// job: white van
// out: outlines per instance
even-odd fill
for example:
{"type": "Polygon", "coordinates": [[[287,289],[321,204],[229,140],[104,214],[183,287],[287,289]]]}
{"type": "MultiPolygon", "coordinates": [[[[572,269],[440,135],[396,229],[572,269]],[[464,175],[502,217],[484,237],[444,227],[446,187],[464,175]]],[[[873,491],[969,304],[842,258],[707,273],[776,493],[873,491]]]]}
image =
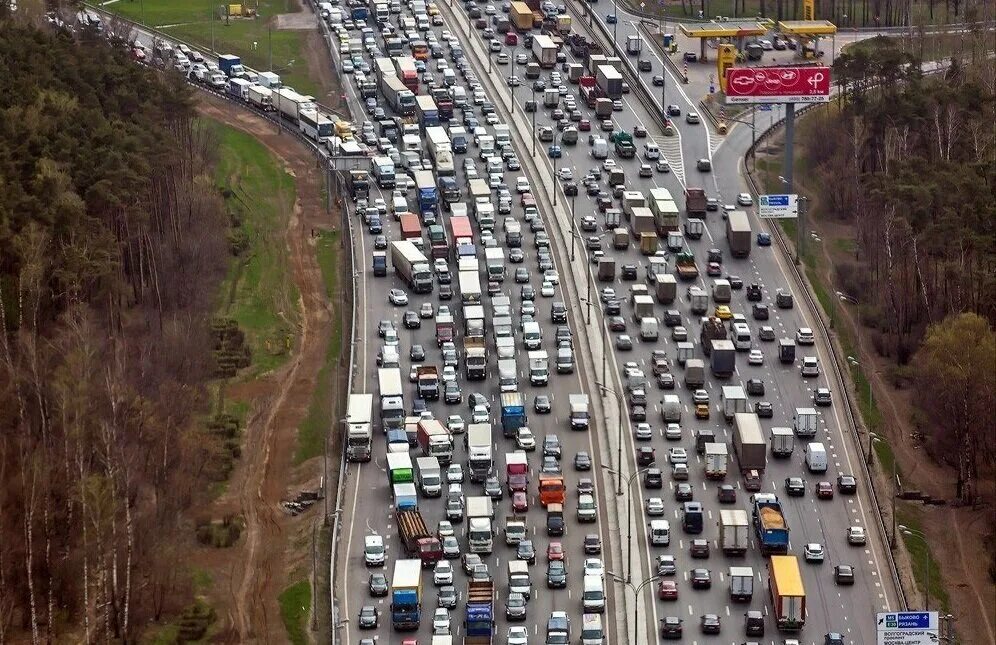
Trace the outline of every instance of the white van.
{"type": "Polygon", "coordinates": [[[670,526],[668,520],[652,520],[650,523],[650,538],[652,546],[668,546],[670,543],[670,526]]]}
{"type": "Polygon", "coordinates": [[[467,94],[465,88],[461,86],[455,86],[450,88],[450,92],[449,92],[455,106],[460,107],[467,105],[467,94]]]}
{"type": "Polygon", "coordinates": [[[585,575],[583,582],[582,606],[585,613],[590,612],[602,613],[605,608],[605,596],[603,580],[600,576],[594,575],[585,575]]]}
{"type": "Polygon", "coordinates": [[[662,410],[663,421],[666,423],[680,423],[682,410],[680,400],[678,396],[669,394],[664,396],[662,410]]]}
{"type": "Polygon", "coordinates": [[[442,73],[443,82],[446,87],[452,87],[456,85],[457,79],[455,71],[451,68],[445,68],[442,73]]]}
{"type": "Polygon", "coordinates": [[[608,142],[603,138],[597,137],[593,139],[592,145],[591,154],[594,159],[606,159],[608,154],[608,142]]]}
{"type": "Polygon", "coordinates": [[[369,567],[378,566],[383,566],[385,562],[385,551],[383,539],[380,535],[374,534],[365,536],[364,541],[364,557],[365,565],[369,567]]]}
{"type": "Polygon", "coordinates": [[[806,464],[810,472],[815,473],[826,472],[828,468],[828,459],[826,450],[823,444],[818,442],[808,443],[806,450],[806,464]]]}
{"type": "Polygon", "coordinates": [[[528,600],[531,595],[531,585],[529,577],[528,566],[527,562],[523,560],[509,560],[507,566],[509,589],[509,593],[520,593],[528,600]]]}
{"type": "Polygon", "coordinates": [[[540,349],[542,342],[542,333],[538,322],[526,322],[523,326],[523,335],[524,345],[527,350],[535,350],[540,349]]]}
{"type": "Polygon", "coordinates": [[[648,160],[656,160],[660,158],[660,150],[656,143],[651,142],[647,142],[644,147],[644,157],[648,160]]]}
{"type": "Polygon", "coordinates": [[[732,340],[736,351],[747,351],[751,349],[751,334],[749,326],[745,323],[738,323],[733,324],[732,340]]]}

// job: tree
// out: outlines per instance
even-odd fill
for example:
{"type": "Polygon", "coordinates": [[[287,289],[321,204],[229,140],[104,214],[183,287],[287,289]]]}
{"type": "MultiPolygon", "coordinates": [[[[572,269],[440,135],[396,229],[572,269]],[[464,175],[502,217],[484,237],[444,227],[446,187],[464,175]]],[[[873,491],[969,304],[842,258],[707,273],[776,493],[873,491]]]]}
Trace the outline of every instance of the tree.
{"type": "Polygon", "coordinates": [[[975,500],[979,462],[992,463],[996,446],[993,431],[993,411],[996,407],[996,336],[986,320],[971,312],[952,316],[930,327],[913,361],[916,368],[917,405],[929,423],[925,429],[935,454],[956,467],[958,475],[956,495],[961,502],[970,503],[975,500]]]}

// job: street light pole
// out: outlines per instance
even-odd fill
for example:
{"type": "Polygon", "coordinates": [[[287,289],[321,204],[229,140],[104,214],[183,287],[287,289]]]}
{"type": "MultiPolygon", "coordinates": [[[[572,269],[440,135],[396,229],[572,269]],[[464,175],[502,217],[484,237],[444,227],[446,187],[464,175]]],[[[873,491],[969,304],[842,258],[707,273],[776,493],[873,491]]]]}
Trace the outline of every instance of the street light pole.
{"type": "Polygon", "coordinates": [[[929,546],[926,536],[921,532],[901,524],[897,528],[906,535],[917,538],[923,542],[925,548],[924,553],[925,585],[924,591],[925,607],[925,611],[929,612],[930,578],[930,569],[929,546]]]}
{"type": "Polygon", "coordinates": [[[571,251],[570,260],[573,264],[575,260],[576,254],[576,248],[577,230],[575,216],[575,205],[576,195],[571,196],[571,251]]]}
{"type": "MultiPolygon", "coordinates": [[[[558,156],[553,154],[553,184],[551,188],[553,195],[552,203],[555,208],[557,205],[557,168],[558,156]]],[[[551,150],[557,147],[557,143],[558,137],[555,131],[551,145],[551,150]]]]}
{"type": "MultiPolygon", "coordinates": [[[[632,571],[632,484],[633,480],[641,474],[645,472],[649,468],[643,468],[635,471],[628,477],[625,489],[627,494],[627,543],[626,564],[627,568],[625,582],[630,584],[632,571]]],[[[606,467],[607,472],[616,474],[621,477],[621,471],[617,471],[606,467]]]]}
{"type": "Polygon", "coordinates": [[[537,139],[536,124],[536,92],[535,85],[533,85],[532,94],[533,98],[532,103],[532,156],[536,157],[536,143],[537,139]]]}
{"type": "Polygon", "coordinates": [[[658,579],[660,576],[656,574],[642,581],[639,585],[635,586],[628,580],[624,580],[619,575],[609,571],[609,575],[617,582],[626,585],[634,594],[634,628],[633,645],[637,645],[639,633],[639,604],[638,599],[640,593],[646,585],[658,579]]]}

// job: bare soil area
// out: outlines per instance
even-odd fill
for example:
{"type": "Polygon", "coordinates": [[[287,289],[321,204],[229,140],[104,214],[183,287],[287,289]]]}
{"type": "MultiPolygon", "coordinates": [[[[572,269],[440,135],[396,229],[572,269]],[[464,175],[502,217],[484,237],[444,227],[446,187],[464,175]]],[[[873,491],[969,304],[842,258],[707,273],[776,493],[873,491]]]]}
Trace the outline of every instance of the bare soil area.
{"type": "Polygon", "coordinates": [[[227,494],[218,500],[211,513],[239,515],[246,520],[242,540],[229,550],[201,550],[196,557],[212,575],[211,599],[223,624],[216,641],[235,643],[285,643],[286,637],[276,598],[288,583],[288,570],[300,564],[300,536],[309,530],[314,511],[292,518],[281,509],[280,502],[295,491],[289,487],[316,478],[320,463],[305,464],[317,472],[294,470],[293,461],[298,426],[307,414],[331,332],[331,310],[315,251],[315,231],[329,224],[320,196],[322,177],[310,152],[292,136],[278,133],[271,123],[210,97],[200,99],[200,113],[251,134],[279,158],[296,181],[297,199],[292,213],[288,213],[286,240],[293,278],[301,297],[298,335],[291,359],[286,365],[254,384],[231,389],[228,394],[244,395],[251,407],[246,423],[242,457],[231,479],[227,494]]]}

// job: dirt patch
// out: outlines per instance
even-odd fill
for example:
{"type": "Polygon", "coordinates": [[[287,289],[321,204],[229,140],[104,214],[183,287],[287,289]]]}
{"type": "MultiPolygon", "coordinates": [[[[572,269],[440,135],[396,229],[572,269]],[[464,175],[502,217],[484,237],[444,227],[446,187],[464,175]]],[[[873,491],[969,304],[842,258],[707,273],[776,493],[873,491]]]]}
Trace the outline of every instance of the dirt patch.
{"type": "Polygon", "coordinates": [[[275,28],[279,30],[297,30],[301,31],[312,30],[318,31],[315,15],[309,10],[296,13],[279,14],[275,16],[275,28]]]}
{"type": "Polygon", "coordinates": [[[235,643],[285,642],[286,638],[277,603],[278,595],[288,583],[288,570],[301,564],[299,535],[308,530],[312,512],[292,519],[281,510],[279,503],[291,494],[291,483],[314,479],[315,473],[295,472],[292,466],[297,428],[307,414],[331,330],[331,310],[314,247],[314,231],[329,224],[320,197],[322,177],[313,157],[293,136],[279,134],[273,124],[216,99],[204,97],[199,102],[199,112],[252,135],[280,159],[297,184],[297,200],[287,222],[286,237],[293,279],[300,293],[298,341],[290,362],[255,385],[233,389],[251,397],[241,460],[230,482],[229,492],[218,501],[213,512],[239,514],[245,519],[244,538],[225,560],[212,553],[207,568],[218,574],[211,593],[224,624],[217,640],[235,643]]]}

